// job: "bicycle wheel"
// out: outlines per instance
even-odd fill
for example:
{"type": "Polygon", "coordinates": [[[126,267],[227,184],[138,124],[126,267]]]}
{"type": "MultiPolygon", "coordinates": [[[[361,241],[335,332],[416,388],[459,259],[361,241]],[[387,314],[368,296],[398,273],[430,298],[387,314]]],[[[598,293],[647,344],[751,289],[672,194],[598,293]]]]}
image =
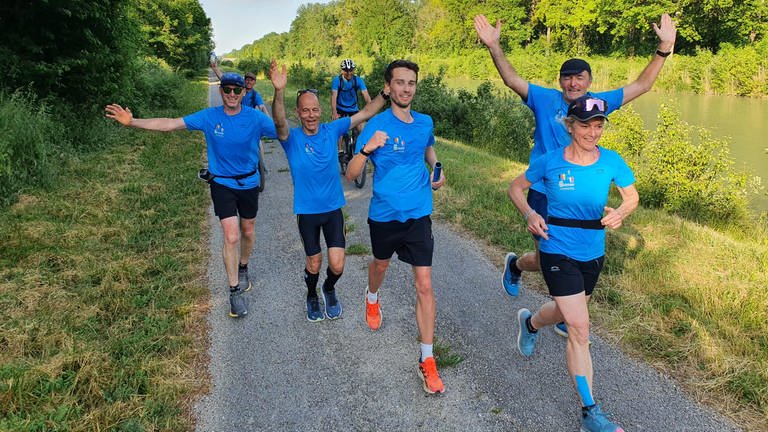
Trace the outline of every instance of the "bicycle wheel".
{"type": "Polygon", "coordinates": [[[342,151],[339,155],[339,161],[340,171],[342,175],[346,175],[346,170],[348,163],[351,158],[348,155],[349,140],[349,136],[350,135],[346,134],[342,136],[342,151]]]}

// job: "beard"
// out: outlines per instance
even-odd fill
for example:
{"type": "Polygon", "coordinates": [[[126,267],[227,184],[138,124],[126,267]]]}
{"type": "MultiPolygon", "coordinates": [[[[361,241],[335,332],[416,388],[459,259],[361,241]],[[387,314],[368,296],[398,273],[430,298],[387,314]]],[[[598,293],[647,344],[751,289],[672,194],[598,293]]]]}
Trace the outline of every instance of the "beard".
{"type": "Polygon", "coordinates": [[[406,109],[404,108],[409,108],[411,104],[410,102],[408,103],[403,103],[393,98],[391,101],[394,104],[401,108],[406,109]]]}

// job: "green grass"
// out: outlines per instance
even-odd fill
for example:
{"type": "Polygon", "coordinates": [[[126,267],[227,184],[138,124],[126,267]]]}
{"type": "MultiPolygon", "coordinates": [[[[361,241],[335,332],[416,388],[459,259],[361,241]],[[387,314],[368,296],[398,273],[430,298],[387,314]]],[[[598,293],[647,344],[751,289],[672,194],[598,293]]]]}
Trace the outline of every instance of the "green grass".
{"type": "MultiPolygon", "coordinates": [[[[601,333],[619,343],[626,350],[666,371],[684,383],[693,394],[708,402],[749,430],[768,430],[768,271],[768,236],[765,228],[755,224],[749,231],[749,236],[726,229],[721,231],[670,215],[663,211],[639,208],[619,231],[608,231],[606,266],[591,304],[592,319],[599,325],[601,333]]],[[[459,143],[439,140],[436,149],[447,179],[446,185],[435,196],[435,216],[462,226],[501,250],[525,251],[533,249],[533,243],[518,212],[507,197],[506,191],[510,181],[525,169],[524,165],[491,155],[459,143]]],[[[533,284],[544,287],[540,277],[532,275],[533,284]]]]}
{"type": "Polygon", "coordinates": [[[433,343],[434,356],[438,368],[454,367],[464,360],[463,356],[451,352],[452,348],[447,343],[443,342],[435,335],[433,343]]]}
{"type": "MultiPolygon", "coordinates": [[[[190,395],[202,391],[206,371],[199,369],[206,344],[200,334],[208,299],[204,278],[207,255],[203,245],[208,197],[205,189],[194,177],[202,162],[203,136],[184,132],[161,134],[127,129],[111,124],[118,145],[69,158],[61,168],[61,176],[55,187],[22,195],[17,203],[0,214],[0,354],[0,431],[187,430],[192,427],[184,406],[190,395]]],[[[202,104],[203,87],[198,85],[198,105],[202,104]]]]}
{"type": "Polygon", "coordinates": [[[370,254],[370,250],[369,249],[366,245],[358,243],[357,243],[347,246],[346,251],[347,255],[365,255],[370,254]]]}

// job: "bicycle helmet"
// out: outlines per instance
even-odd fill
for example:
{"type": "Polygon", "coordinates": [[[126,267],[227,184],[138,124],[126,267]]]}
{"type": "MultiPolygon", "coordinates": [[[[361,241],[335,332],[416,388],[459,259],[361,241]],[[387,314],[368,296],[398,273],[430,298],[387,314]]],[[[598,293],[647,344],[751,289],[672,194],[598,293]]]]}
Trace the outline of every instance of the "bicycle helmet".
{"type": "Polygon", "coordinates": [[[346,70],[351,70],[356,68],[356,65],[352,59],[345,59],[341,61],[341,69],[346,70]]]}

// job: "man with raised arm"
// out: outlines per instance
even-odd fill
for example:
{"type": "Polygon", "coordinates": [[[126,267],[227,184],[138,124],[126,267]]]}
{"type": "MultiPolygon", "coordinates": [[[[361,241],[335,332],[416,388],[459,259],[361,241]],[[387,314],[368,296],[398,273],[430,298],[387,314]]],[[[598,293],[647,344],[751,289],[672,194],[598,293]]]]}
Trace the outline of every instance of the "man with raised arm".
{"type": "Polygon", "coordinates": [[[343,273],[345,258],[345,239],[344,218],[341,209],[346,204],[339,173],[336,145],[337,139],[352,127],[370,118],[385,105],[385,97],[383,92],[362,110],[349,117],[344,117],[328,123],[320,123],[321,111],[317,90],[307,89],[298,91],[296,102],[296,114],[300,121],[300,127],[290,129],[287,122],[284,99],[287,76],[285,64],[279,69],[276,61],[272,60],[270,76],[275,92],[272,108],[273,116],[278,138],[285,151],[289,164],[294,187],[294,210],[300,235],[306,255],[304,278],[307,288],[307,319],[314,323],[325,318],[336,319],[342,315],[342,306],[336,295],[335,284],[343,273]],[[322,260],[320,236],[322,230],[327,248],[328,265],[322,289],[324,304],[324,314],[320,307],[317,288],[322,260]]]}
{"type": "Polygon", "coordinates": [[[368,157],[375,166],[368,220],[373,257],[368,268],[368,286],[365,293],[366,319],[369,329],[378,330],[382,322],[379,292],[392,256],[396,251],[398,259],[411,265],[415,280],[416,302],[416,319],[421,345],[419,368],[424,390],[431,394],[444,392],[444,386],[438,372],[433,353],[433,343],[436,313],[436,304],[432,284],[432,261],[434,245],[430,216],[432,212],[432,192],[444,184],[445,178],[442,172],[438,181],[433,181],[425,163],[433,168],[438,161],[434,148],[433,121],[431,117],[411,110],[411,104],[415,95],[419,68],[415,63],[405,60],[396,60],[389,64],[385,72],[384,92],[391,96],[391,108],[373,117],[366,125],[357,142],[356,154],[350,162],[346,174],[349,180],[356,179],[368,157]]]}
{"type": "Polygon", "coordinates": [[[223,231],[224,244],[222,253],[228,280],[230,307],[229,315],[234,318],[247,316],[247,302],[243,294],[252,288],[247,266],[255,241],[255,219],[258,208],[260,177],[258,169],[259,159],[259,141],[262,136],[276,138],[276,132],[272,120],[262,112],[241,105],[245,84],[242,76],[234,73],[224,73],[221,78],[219,90],[223,101],[223,106],[207,108],[181,118],[160,118],[140,119],[134,118],[130,110],[113,103],[106,107],[106,116],[126,126],[156,131],[193,130],[203,131],[206,137],[210,191],[215,213],[218,217],[223,231]]]}
{"type": "MultiPolygon", "coordinates": [[[[519,76],[506,57],[500,45],[501,22],[497,21],[496,25],[492,26],[484,15],[477,15],[474,21],[475,29],[480,40],[488,49],[496,67],[506,86],[515,91],[533,112],[535,119],[534,145],[530,155],[531,162],[549,151],[563,148],[571,142],[564,121],[570,103],[587,94],[607,101],[608,109],[607,114],[649,91],[657,78],[668,56],[672,53],[676,36],[675,24],[668,14],[662,14],[660,25],[653,23],[653,28],[659,39],[657,49],[649,63],[635,81],[621,88],[605,92],[588,92],[592,78],[591,67],[586,61],[579,59],[569,59],[561,65],[559,81],[560,90],[541,87],[525,80],[519,76]]],[[[527,252],[519,258],[511,251],[506,257],[502,283],[507,293],[513,296],[519,295],[519,287],[522,271],[540,271],[539,256],[539,236],[535,235],[535,252],[527,252]]],[[[532,185],[527,194],[528,205],[545,220],[547,219],[547,197],[544,192],[543,184],[539,182],[532,185]]],[[[567,337],[567,329],[563,323],[555,324],[555,331],[562,336],[567,337]]]]}

